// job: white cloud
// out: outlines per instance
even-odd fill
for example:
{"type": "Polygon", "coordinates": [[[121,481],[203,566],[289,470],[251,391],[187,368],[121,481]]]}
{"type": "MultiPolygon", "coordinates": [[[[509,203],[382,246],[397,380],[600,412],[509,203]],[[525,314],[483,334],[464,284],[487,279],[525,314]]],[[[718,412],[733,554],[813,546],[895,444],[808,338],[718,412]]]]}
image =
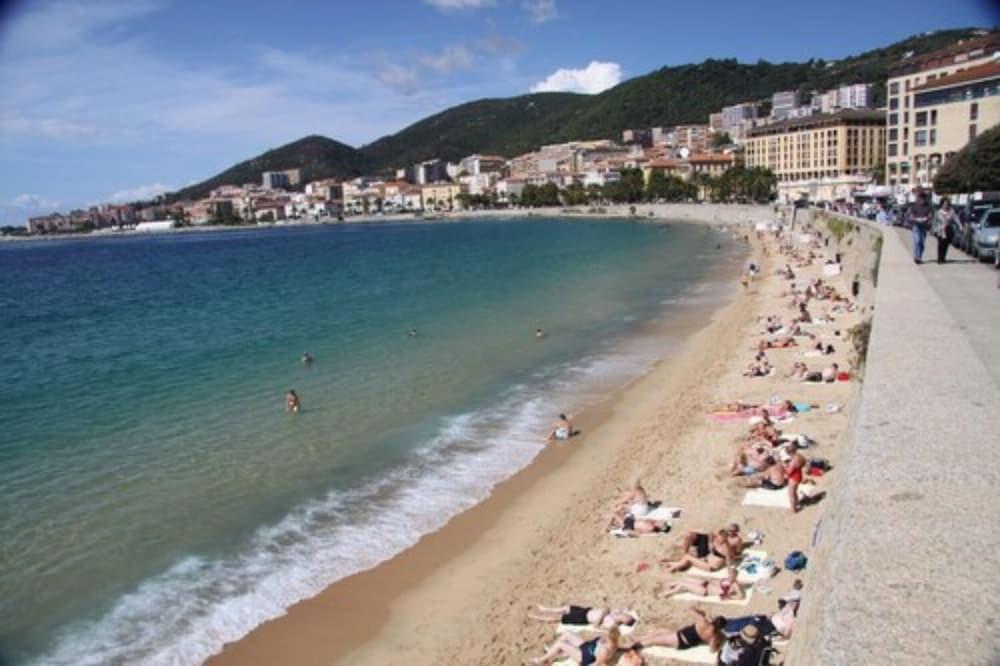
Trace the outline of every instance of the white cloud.
{"type": "Polygon", "coordinates": [[[157,196],[174,190],[175,188],[159,183],[154,183],[118,191],[109,196],[107,200],[112,203],[127,203],[137,201],[144,201],[153,199],[157,196]]]}
{"type": "Polygon", "coordinates": [[[477,9],[496,6],[495,0],[423,0],[425,4],[429,5],[441,11],[450,11],[472,9],[477,9]]]}
{"type": "Polygon", "coordinates": [[[386,63],[378,70],[378,78],[383,83],[396,91],[406,95],[411,95],[416,93],[419,87],[420,79],[417,69],[413,67],[407,67],[392,63],[386,63]]]}
{"type": "Polygon", "coordinates": [[[119,27],[123,22],[155,12],[163,6],[162,0],[112,0],[96,1],[63,0],[46,4],[39,4],[27,12],[16,14],[4,31],[4,48],[12,52],[27,50],[40,51],[64,47],[83,41],[88,34],[101,29],[119,27]]]}
{"type": "Polygon", "coordinates": [[[467,69],[472,66],[473,58],[472,52],[467,48],[463,46],[451,46],[446,48],[439,54],[427,54],[420,57],[421,64],[441,74],[445,74],[458,69],[467,69]]]}
{"type": "Polygon", "coordinates": [[[7,133],[33,135],[54,138],[90,137],[98,134],[99,130],[95,124],[64,119],[35,117],[29,118],[12,111],[0,112],[0,135],[7,133]]]}
{"type": "Polygon", "coordinates": [[[23,193],[13,198],[11,202],[11,206],[24,210],[36,211],[49,210],[56,210],[60,205],[60,201],[48,198],[37,194],[23,193]]]}
{"type": "Polygon", "coordinates": [[[531,92],[575,92],[593,94],[601,92],[616,85],[621,81],[622,75],[621,68],[617,63],[593,61],[586,67],[581,69],[559,69],[541,81],[532,86],[531,92]]]}
{"type": "Polygon", "coordinates": [[[524,8],[527,12],[532,22],[536,24],[542,24],[552,20],[558,17],[558,9],[555,0],[525,0],[522,4],[524,8]]]}

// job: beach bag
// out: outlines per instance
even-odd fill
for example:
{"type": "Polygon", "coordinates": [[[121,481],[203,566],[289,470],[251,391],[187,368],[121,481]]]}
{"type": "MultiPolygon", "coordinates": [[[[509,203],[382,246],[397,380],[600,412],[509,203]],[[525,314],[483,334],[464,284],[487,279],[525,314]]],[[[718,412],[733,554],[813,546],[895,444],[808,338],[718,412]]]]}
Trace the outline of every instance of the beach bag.
{"type": "Polygon", "coordinates": [[[808,559],[805,554],[800,551],[792,551],[786,558],[784,562],[784,568],[788,571],[799,571],[805,569],[807,564],[808,559]]]}

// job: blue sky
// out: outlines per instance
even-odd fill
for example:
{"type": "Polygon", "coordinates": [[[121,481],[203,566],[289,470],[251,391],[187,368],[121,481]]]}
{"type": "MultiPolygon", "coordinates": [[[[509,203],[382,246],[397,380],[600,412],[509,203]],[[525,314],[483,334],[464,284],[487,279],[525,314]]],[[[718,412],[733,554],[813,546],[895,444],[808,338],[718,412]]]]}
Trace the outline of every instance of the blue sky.
{"type": "Polygon", "coordinates": [[[799,0],[697,3],[662,0],[627,2],[548,0],[371,0],[367,2],[212,0],[60,0],[1,3],[0,28],[0,224],[13,224],[40,213],[111,200],[129,200],[204,179],[234,163],[307,134],[317,133],[359,146],[452,105],[475,99],[559,89],[593,92],[659,67],[718,57],[778,61],[839,58],[935,28],[996,25],[997,12],[989,1],[843,1],[814,14],[799,0]]]}

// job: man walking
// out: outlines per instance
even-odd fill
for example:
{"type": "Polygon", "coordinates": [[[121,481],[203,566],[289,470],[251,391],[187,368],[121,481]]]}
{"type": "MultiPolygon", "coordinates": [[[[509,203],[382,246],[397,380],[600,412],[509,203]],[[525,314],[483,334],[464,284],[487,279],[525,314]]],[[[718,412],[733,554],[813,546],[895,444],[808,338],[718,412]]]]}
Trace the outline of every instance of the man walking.
{"type": "Polygon", "coordinates": [[[913,239],[913,257],[915,263],[921,264],[927,234],[930,229],[934,215],[934,211],[929,202],[929,194],[924,190],[917,190],[917,200],[907,211],[905,221],[906,225],[910,228],[913,239]]]}

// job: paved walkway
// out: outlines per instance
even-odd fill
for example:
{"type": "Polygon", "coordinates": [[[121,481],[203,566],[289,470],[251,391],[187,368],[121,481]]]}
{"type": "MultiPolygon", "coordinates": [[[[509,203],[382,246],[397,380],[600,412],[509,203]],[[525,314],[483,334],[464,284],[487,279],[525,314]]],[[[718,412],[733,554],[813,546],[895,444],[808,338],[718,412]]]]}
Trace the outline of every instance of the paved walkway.
{"type": "MultiPolygon", "coordinates": [[[[997,338],[1000,298],[996,273],[955,253],[953,263],[913,265],[908,236],[885,229],[867,364],[853,436],[847,444],[820,512],[807,572],[804,598],[787,662],[800,666],[854,666],[858,664],[983,665],[1000,663],[1000,580],[996,573],[1000,568],[1000,468],[995,464],[1000,385],[997,379],[997,338]]],[[[868,246],[871,225],[855,241],[868,246]]]]}
{"type": "MultiPolygon", "coordinates": [[[[996,334],[1000,329],[1000,289],[998,285],[998,272],[991,264],[977,261],[953,247],[949,249],[947,263],[941,266],[932,260],[936,255],[936,240],[929,238],[925,250],[925,260],[931,260],[920,267],[930,287],[934,290],[957,323],[977,355],[989,371],[996,385],[1000,387],[1000,337],[996,334]]],[[[897,230],[907,247],[911,246],[910,232],[901,228],[897,230]]]]}

